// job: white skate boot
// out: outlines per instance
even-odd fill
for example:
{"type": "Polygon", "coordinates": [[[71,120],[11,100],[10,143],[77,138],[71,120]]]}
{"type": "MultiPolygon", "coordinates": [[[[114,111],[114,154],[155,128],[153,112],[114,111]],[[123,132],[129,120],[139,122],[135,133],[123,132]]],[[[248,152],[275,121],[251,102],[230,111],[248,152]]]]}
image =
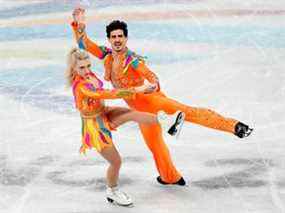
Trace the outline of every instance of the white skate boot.
{"type": "Polygon", "coordinates": [[[118,187],[107,187],[106,192],[106,197],[108,202],[116,204],[122,206],[131,206],[133,203],[130,197],[124,192],[120,191],[118,187]]]}
{"type": "Polygon", "coordinates": [[[157,118],[163,130],[170,134],[170,135],[178,137],[179,135],[184,122],[185,117],[185,113],[181,111],[177,111],[177,112],[171,115],[169,114],[167,114],[163,111],[159,111],[157,115],[157,118]]]}

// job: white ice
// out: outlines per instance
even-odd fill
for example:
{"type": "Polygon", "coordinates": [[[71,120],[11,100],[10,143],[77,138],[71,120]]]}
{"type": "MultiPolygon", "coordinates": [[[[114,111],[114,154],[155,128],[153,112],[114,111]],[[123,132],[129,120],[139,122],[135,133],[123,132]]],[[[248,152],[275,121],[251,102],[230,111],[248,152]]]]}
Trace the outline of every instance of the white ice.
{"type": "MultiPolygon", "coordinates": [[[[159,77],[163,91],[170,97],[189,105],[210,108],[226,116],[236,118],[254,127],[254,133],[249,138],[240,139],[230,134],[216,131],[190,123],[186,123],[178,140],[164,136],[175,164],[188,183],[187,187],[159,185],[155,180],[157,173],[151,154],[144,143],[136,125],[132,123],[124,126],[113,133],[115,143],[123,158],[123,165],[120,176],[120,186],[133,197],[134,203],[133,209],[114,206],[107,203],[104,196],[106,162],[94,151],[90,151],[86,157],[78,154],[80,144],[80,119],[77,113],[59,113],[54,109],[41,108],[28,101],[32,93],[51,79],[39,79],[21,94],[19,98],[14,98],[12,93],[6,92],[0,95],[0,213],[105,213],[109,212],[164,213],[205,213],[229,213],[285,213],[285,132],[285,46],[263,46],[253,40],[245,44],[230,46],[217,43],[177,41],[173,39],[167,43],[160,39],[162,35],[158,34],[155,39],[137,39],[134,34],[129,41],[129,47],[146,55],[172,54],[188,60],[183,60],[170,63],[160,63],[148,64],[159,77]],[[199,60],[191,60],[190,54],[199,57],[199,60]]],[[[0,41],[1,79],[14,70],[33,68],[39,72],[47,65],[64,67],[66,51],[75,43],[69,38],[60,38],[42,39],[37,38],[26,41],[0,41]]],[[[210,17],[193,17],[192,19],[160,20],[148,21],[144,24],[169,22],[170,26],[192,24],[214,26],[228,26],[284,28],[284,12],[283,15],[210,17]]],[[[162,9],[177,10],[186,8],[196,10],[242,9],[285,10],[285,0],[271,1],[262,0],[256,1],[252,0],[244,2],[223,0],[221,1],[192,1],[182,4],[174,4],[164,3],[162,9]]],[[[50,86],[49,90],[56,95],[71,97],[70,91],[65,90],[63,81],[62,86],[50,86]]],[[[109,6],[103,12],[127,11],[127,8],[109,6]]],[[[14,22],[21,21],[21,17],[15,17],[10,20],[0,19],[1,24],[14,22]]],[[[2,10],[5,3],[12,5],[12,1],[0,1],[2,10]]],[[[151,6],[139,5],[139,10],[144,11],[151,6]]],[[[121,100],[107,103],[125,105],[121,100]]],[[[151,8],[154,12],[162,8],[158,5],[151,8]]],[[[53,14],[40,14],[39,17],[46,16],[50,18],[53,14]]],[[[279,42],[284,43],[284,37],[280,37],[279,42]]],[[[265,33],[264,40],[270,39],[265,33]]],[[[64,70],[56,70],[59,74],[64,70]]],[[[241,40],[246,35],[240,35],[241,40]]],[[[11,87],[16,83],[11,81],[11,87]]],[[[106,42],[100,38],[99,42],[106,42]]],[[[62,107],[55,104],[51,106],[62,107]]]]}

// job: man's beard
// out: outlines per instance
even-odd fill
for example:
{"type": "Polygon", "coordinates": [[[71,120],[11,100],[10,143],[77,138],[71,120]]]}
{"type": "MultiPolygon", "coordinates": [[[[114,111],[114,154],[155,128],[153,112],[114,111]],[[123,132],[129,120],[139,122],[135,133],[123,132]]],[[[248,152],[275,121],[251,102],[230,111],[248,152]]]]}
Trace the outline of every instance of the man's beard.
{"type": "Polygon", "coordinates": [[[114,42],[114,47],[115,51],[120,52],[123,48],[122,43],[120,42],[116,42],[115,44],[114,42]]]}
{"type": "Polygon", "coordinates": [[[115,46],[114,50],[117,52],[121,52],[124,48],[121,46],[115,46]]]}

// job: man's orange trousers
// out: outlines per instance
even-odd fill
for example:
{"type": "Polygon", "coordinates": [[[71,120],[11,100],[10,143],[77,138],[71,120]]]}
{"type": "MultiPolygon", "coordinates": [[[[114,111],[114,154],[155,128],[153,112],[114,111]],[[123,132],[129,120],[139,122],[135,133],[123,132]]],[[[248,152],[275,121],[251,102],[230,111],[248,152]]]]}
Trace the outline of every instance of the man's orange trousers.
{"type": "MultiPolygon", "coordinates": [[[[182,104],[165,96],[162,92],[156,92],[151,94],[138,94],[134,100],[126,100],[127,104],[132,108],[139,111],[148,112],[156,114],[158,111],[162,110],[169,114],[172,114],[179,110],[184,112],[186,116],[184,120],[194,123],[211,128],[232,133],[234,132],[235,125],[238,121],[230,118],[226,118],[213,111],[209,109],[193,107],[182,104]]],[[[162,131],[160,126],[156,124],[152,125],[145,125],[141,124],[140,129],[144,139],[148,147],[151,151],[153,155],[156,165],[158,171],[163,181],[170,183],[175,183],[181,178],[181,174],[177,170],[173,164],[169,151],[163,139],[162,135],[162,131]]]]}

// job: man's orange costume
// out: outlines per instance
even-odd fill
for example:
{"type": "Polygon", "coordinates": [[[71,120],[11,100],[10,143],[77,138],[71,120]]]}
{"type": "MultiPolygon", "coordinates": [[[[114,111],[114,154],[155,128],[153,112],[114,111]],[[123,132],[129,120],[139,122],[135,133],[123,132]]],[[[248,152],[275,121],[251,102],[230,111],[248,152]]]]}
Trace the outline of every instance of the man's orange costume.
{"type": "MultiPolygon", "coordinates": [[[[83,48],[98,58],[104,60],[105,72],[105,80],[110,81],[115,88],[128,88],[142,86],[145,79],[152,83],[158,83],[158,78],[145,64],[143,58],[128,50],[119,55],[119,63],[113,68],[113,61],[112,50],[103,46],[99,46],[88,38],[85,32],[80,30],[78,25],[73,21],[72,26],[75,36],[80,47],[83,48]]],[[[235,126],[239,121],[230,118],[226,118],[209,109],[191,107],[180,103],[169,98],[158,89],[157,91],[150,94],[137,94],[135,99],[129,100],[125,99],[126,103],[132,108],[139,111],[149,112],[156,114],[160,109],[170,114],[172,114],[179,110],[184,112],[186,116],[184,120],[194,123],[202,125],[207,127],[232,133],[235,133],[235,126]]],[[[146,143],[153,155],[157,168],[162,180],[168,183],[176,183],[181,178],[181,174],[176,169],[171,159],[169,151],[163,139],[161,128],[158,124],[146,125],[141,124],[140,129],[146,143]]]]}

